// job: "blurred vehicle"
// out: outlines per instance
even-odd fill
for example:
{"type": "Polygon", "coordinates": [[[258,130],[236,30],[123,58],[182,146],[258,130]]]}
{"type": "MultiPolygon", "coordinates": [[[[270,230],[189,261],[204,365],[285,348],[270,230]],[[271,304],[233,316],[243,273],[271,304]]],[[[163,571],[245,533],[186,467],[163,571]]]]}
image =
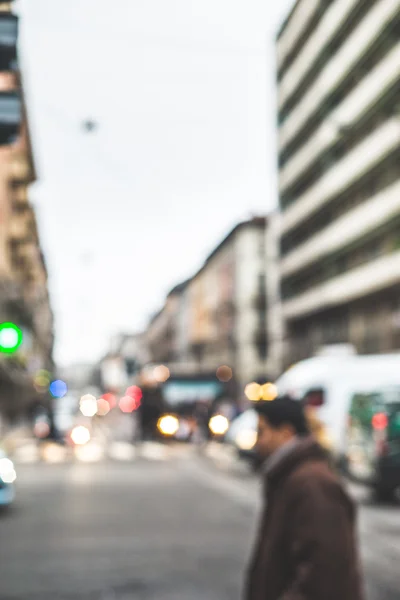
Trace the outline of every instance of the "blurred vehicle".
{"type": "Polygon", "coordinates": [[[0,507],[6,507],[11,505],[14,500],[15,496],[15,492],[14,483],[16,479],[16,473],[15,468],[13,463],[6,455],[1,449],[0,451],[0,507]]]}
{"type": "Polygon", "coordinates": [[[225,437],[225,441],[233,446],[237,451],[239,457],[245,460],[254,468],[258,468],[260,463],[260,459],[256,451],[256,447],[258,423],[258,416],[255,410],[251,409],[248,409],[233,420],[225,437]]]}
{"type": "Polygon", "coordinates": [[[350,476],[373,486],[381,499],[390,499],[400,487],[400,387],[388,388],[375,393],[357,393],[353,395],[350,408],[349,422],[347,434],[347,470],[350,476]]]}
{"type": "Polygon", "coordinates": [[[352,478],[372,486],[380,496],[387,496],[393,493],[400,484],[400,435],[392,424],[398,420],[397,400],[389,402],[388,398],[396,398],[395,393],[384,390],[391,388],[400,389],[400,354],[393,355],[330,357],[317,357],[302,361],[292,367],[277,380],[279,394],[288,394],[295,398],[304,401],[305,405],[313,408],[317,416],[325,426],[326,443],[330,448],[335,460],[352,478]],[[361,405],[370,407],[364,411],[362,420],[359,415],[361,405]],[[369,423],[365,421],[368,413],[369,423]]]}

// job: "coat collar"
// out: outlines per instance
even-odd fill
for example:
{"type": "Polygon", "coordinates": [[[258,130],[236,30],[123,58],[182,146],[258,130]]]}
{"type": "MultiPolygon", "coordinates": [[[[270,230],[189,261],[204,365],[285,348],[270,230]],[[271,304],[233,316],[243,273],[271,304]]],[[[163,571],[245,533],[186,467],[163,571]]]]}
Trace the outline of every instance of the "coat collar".
{"type": "Polygon", "coordinates": [[[275,483],[284,478],[293,470],[303,463],[310,460],[327,461],[328,457],[326,451],[321,447],[313,436],[307,436],[305,437],[298,437],[278,450],[278,454],[273,454],[267,463],[265,470],[267,481],[271,483],[275,483]]]}

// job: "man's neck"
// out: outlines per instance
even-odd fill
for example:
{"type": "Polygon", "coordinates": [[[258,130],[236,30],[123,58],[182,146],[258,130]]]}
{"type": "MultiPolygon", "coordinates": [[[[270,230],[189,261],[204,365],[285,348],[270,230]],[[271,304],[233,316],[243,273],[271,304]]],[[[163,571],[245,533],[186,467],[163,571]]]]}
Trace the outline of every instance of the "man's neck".
{"type": "Polygon", "coordinates": [[[265,463],[265,472],[269,473],[272,468],[277,464],[288,454],[296,447],[299,438],[297,436],[293,436],[293,437],[284,443],[275,450],[267,459],[265,463]]]}

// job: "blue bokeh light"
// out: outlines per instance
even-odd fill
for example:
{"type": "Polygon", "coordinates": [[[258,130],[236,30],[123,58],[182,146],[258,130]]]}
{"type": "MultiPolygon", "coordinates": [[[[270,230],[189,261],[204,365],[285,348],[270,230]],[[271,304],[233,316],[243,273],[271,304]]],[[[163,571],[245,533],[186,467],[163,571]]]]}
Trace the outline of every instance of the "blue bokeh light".
{"type": "Polygon", "coordinates": [[[56,380],[50,383],[49,390],[51,394],[54,398],[62,398],[66,395],[68,390],[67,385],[64,381],[60,380],[56,380]]]}

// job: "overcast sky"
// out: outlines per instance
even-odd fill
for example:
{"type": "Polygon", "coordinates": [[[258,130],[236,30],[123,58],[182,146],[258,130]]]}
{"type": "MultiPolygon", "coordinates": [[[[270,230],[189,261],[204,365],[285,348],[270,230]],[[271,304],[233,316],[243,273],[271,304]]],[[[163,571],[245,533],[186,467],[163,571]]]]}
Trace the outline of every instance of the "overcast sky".
{"type": "Polygon", "coordinates": [[[56,359],[62,364],[96,359],[105,351],[112,333],[140,330],[160,304],[171,287],[194,272],[223,235],[240,219],[265,212],[275,204],[274,35],[294,0],[273,3],[267,0],[41,0],[19,0],[22,19],[21,54],[39,182],[32,189],[31,198],[37,208],[41,233],[49,268],[51,296],[56,318],[56,359]],[[88,119],[96,120],[99,129],[88,135],[81,124],[88,119]]]}

